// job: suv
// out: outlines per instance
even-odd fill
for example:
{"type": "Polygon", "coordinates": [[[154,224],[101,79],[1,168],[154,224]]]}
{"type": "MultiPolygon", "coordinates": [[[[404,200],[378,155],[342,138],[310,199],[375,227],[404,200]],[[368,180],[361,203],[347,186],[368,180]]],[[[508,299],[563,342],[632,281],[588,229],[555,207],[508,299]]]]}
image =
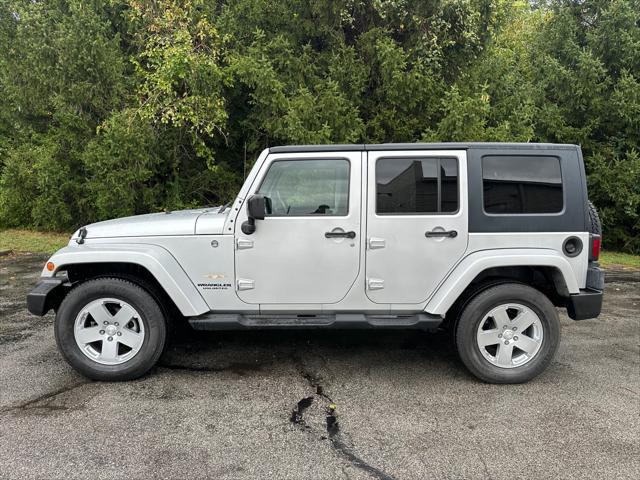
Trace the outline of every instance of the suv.
{"type": "Polygon", "coordinates": [[[447,143],[439,144],[411,144],[283,146],[263,150],[233,203],[220,207],[141,215],[91,224],[76,231],[67,246],[50,257],[34,290],[27,296],[28,311],[39,316],[55,309],[56,342],[67,361],[85,376],[101,380],[125,380],[141,376],[154,366],[166,346],[172,321],[185,318],[195,330],[287,328],[338,328],[449,329],[463,363],[476,377],[491,383],[520,383],[535,377],[551,362],[560,340],[560,323],[556,307],[565,308],[573,320],[593,318],[600,314],[604,279],[597,262],[601,235],[599,217],[588,199],[581,149],[574,145],[538,144],[447,143]]]}

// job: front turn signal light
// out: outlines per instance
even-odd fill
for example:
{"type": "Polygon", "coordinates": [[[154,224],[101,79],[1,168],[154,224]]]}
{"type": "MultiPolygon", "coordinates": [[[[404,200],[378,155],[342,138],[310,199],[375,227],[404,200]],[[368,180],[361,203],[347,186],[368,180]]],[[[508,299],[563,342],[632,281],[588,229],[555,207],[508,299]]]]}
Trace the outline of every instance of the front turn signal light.
{"type": "Polygon", "coordinates": [[[47,262],[46,267],[47,270],[51,272],[55,270],[55,264],[52,262],[47,262]]]}

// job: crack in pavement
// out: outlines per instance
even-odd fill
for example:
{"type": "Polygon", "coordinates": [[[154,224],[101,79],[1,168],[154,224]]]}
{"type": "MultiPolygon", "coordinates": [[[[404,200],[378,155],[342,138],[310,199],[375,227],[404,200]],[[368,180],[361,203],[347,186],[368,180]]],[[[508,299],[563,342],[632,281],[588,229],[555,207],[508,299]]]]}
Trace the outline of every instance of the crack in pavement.
{"type": "Polygon", "coordinates": [[[54,399],[60,395],[71,391],[85,385],[92,383],[91,381],[82,381],[69,386],[63,387],[55,391],[46,393],[24,403],[10,407],[7,407],[0,409],[0,415],[21,410],[29,410],[42,409],[46,411],[60,411],[69,410],[69,407],[62,405],[52,405],[50,404],[54,399]],[[43,405],[36,405],[41,402],[47,402],[43,405]]]}
{"type": "Polygon", "coordinates": [[[335,450],[342,455],[345,459],[349,460],[352,465],[370,474],[375,478],[382,480],[393,480],[396,478],[389,474],[367,463],[353,452],[352,448],[339,439],[330,437],[331,443],[335,450]]]}
{"type": "Polygon", "coordinates": [[[300,400],[294,408],[291,414],[290,418],[290,422],[297,424],[302,424],[306,426],[303,419],[303,414],[306,409],[312,405],[314,399],[313,395],[309,397],[306,397],[300,400]]]}
{"type": "MultiPolygon", "coordinates": [[[[369,464],[354,452],[354,447],[350,445],[343,439],[336,413],[336,407],[330,395],[326,393],[321,383],[321,379],[306,369],[302,360],[295,356],[291,356],[293,361],[299,373],[314,390],[314,394],[303,398],[298,402],[292,411],[289,419],[291,423],[306,431],[317,433],[314,428],[306,423],[304,419],[304,413],[313,403],[316,396],[330,403],[326,409],[326,436],[324,432],[319,436],[323,439],[328,439],[333,449],[353,466],[368,473],[375,478],[382,480],[394,480],[393,476],[369,464]]],[[[258,371],[262,369],[264,365],[259,363],[248,363],[236,362],[222,367],[195,366],[174,364],[159,364],[157,368],[195,372],[217,373],[226,371],[230,371],[242,376],[248,372],[258,371]]]]}
{"type": "Polygon", "coordinates": [[[314,400],[314,396],[318,396],[330,402],[325,410],[326,416],[326,428],[327,436],[321,434],[320,439],[328,439],[335,452],[353,466],[380,480],[396,480],[393,476],[376,467],[371,465],[355,453],[353,445],[349,445],[343,438],[344,434],[341,432],[336,412],[337,408],[330,396],[325,392],[323,387],[320,382],[320,378],[305,369],[303,361],[299,358],[292,357],[297,366],[299,373],[316,392],[313,396],[305,397],[299,401],[292,411],[290,418],[290,422],[305,430],[313,433],[317,433],[313,428],[305,422],[303,415],[305,410],[311,406],[314,400]]]}

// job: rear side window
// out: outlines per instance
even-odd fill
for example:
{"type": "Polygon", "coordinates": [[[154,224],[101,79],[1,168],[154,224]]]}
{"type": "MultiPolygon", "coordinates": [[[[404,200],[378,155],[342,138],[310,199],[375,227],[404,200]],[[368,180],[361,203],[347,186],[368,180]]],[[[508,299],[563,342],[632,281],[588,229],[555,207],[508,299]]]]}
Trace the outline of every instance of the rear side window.
{"type": "Polygon", "coordinates": [[[257,193],[263,194],[271,200],[271,211],[270,216],[313,216],[317,215],[334,216],[347,216],[348,210],[350,163],[345,159],[306,159],[302,160],[276,160],[270,167],[260,188],[257,193]]]}
{"type": "Polygon", "coordinates": [[[560,158],[552,156],[483,156],[482,163],[484,209],[487,214],[534,214],[557,213],[563,211],[563,194],[560,158]]]}
{"type": "Polygon", "coordinates": [[[419,214],[452,213],[458,211],[458,168],[457,159],[452,158],[429,157],[425,158],[381,158],[376,163],[376,214],[419,214]]]}

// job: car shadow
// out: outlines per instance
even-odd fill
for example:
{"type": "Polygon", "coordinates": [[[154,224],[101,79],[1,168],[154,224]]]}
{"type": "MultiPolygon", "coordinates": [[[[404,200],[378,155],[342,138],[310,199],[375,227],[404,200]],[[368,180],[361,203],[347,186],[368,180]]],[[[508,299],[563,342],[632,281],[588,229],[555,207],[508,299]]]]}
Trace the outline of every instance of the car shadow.
{"type": "Polygon", "coordinates": [[[380,365],[401,371],[407,368],[450,369],[459,372],[467,372],[458,359],[451,336],[445,331],[429,332],[418,330],[340,330],[318,329],[290,330],[251,330],[208,332],[183,329],[175,337],[159,363],[159,367],[177,370],[206,371],[219,371],[228,370],[241,374],[273,367],[288,365],[300,370],[315,371],[311,375],[321,375],[321,371],[331,362],[333,368],[367,367],[380,365]]]}

